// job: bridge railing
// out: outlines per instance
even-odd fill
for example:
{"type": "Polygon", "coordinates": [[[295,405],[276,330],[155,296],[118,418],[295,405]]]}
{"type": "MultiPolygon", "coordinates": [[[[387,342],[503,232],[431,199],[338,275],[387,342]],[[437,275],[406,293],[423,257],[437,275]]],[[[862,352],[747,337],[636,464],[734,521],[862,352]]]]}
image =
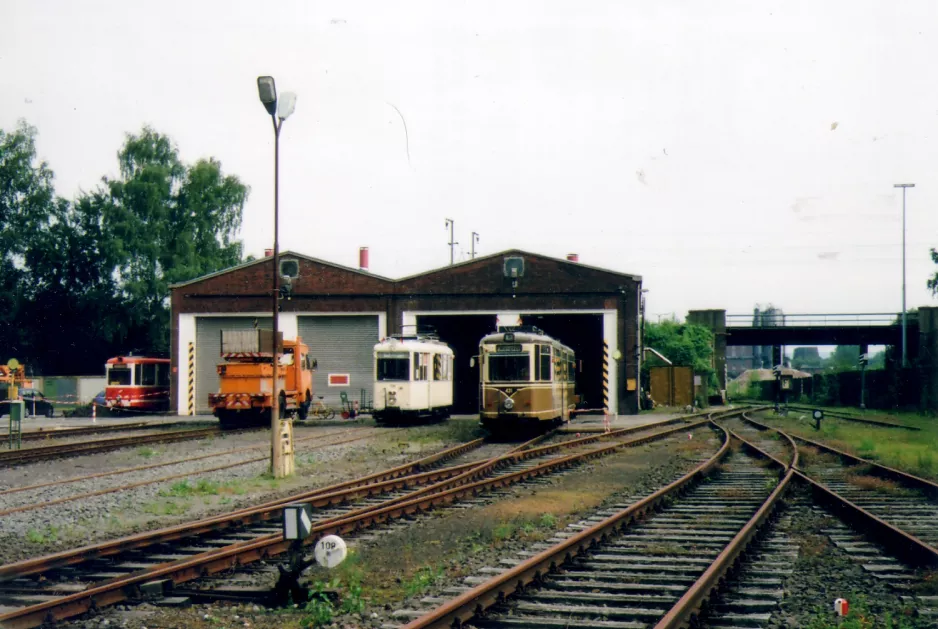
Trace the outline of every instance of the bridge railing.
{"type": "MultiPolygon", "coordinates": [[[[771,327],[879,327],[899,325],[901,321],[901,313],[868,313],[804,314],[777,314],[771,313],[760,313],[757,318],[755,314],[726,314],[726,327],[773,328],[771,327]]],[[[912,324],[917,324],[917,313],[907,313],[907,323],[912,324]]]]}

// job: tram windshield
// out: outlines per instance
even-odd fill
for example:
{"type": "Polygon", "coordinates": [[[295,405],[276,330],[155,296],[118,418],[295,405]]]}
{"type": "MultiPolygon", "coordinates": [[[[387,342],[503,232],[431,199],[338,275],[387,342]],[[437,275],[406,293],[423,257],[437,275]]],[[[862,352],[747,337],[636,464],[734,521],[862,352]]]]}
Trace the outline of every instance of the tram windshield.
{"type": "Polygon", "coordinates": [[[409,354],[406,352],[391,352],[379,354],[377,361],[377,377],[378,381],[397,380],[405,381],[409,380],[410,370],[410,366],[409,354]]]}
{"type": "Polygon", "coordinates": [[[107,382],[108,386],[127,385],[131,385],[131,370],[125,366],[118,367],[108,367],[107,382]]]}
{"type": "Polygon", "coordinates": [[[489,375],[489,382],[505,382],[526,381],[530,379],[530,355],[527,353],[506,355],[492,354],[488,355],[489,375]]]}

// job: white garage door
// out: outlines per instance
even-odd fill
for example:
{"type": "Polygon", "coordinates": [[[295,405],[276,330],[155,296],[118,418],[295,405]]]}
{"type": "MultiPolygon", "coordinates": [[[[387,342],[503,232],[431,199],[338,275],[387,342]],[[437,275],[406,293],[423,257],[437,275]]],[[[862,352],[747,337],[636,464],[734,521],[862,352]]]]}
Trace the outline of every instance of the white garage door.
{"type": "Polygon", "coordinates": [[[255,320],[260,328],[270,330],[272,326],[272,318],[238,317],[196,317],[196,413],[211,413],[208,403],[208,394],[218,392],[219,378],[217,374],[217,365],[222,362],[220,357],[221,345],[220,339],[222,330],[248,330],[253,329],[255,320]]]}
{"type": "Polygon", "coordinates": [[[361,390],[364,389],[368,400],[373,396],[373,347],[378,341],[378,315],[351,315],[347,316],[314,316],[298,317],[298,333],[310,350],[310,356],[318,362],[318,371],[314,374],[315,396],[323,396],[324,403],[335,408],[339,408],[341,392],[346,392],[350,400],[361,400],[361,390]],[[328,374],[349,374],[349,386],[328,386],[328,374]]]}

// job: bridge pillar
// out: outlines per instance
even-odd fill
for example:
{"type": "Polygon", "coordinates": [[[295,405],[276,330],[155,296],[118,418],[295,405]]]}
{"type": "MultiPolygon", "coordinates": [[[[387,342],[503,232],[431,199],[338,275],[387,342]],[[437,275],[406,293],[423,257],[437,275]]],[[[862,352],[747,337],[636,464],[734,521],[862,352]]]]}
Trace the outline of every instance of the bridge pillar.
{"type": "Polygon", "coordinates": [[[918,307],[919,338],[918,361],[921,371],[921,405],[924,410],[938,411],[938,307],[918,307]]]}
{"type": "Polygon", "coordinates": [[[687,322],[707,327],[714,335],[714,342],[712,362],[718,381],[720,390],[725,392],[726,386],[726,310],[693,310],[688,312],[687,322]]]}

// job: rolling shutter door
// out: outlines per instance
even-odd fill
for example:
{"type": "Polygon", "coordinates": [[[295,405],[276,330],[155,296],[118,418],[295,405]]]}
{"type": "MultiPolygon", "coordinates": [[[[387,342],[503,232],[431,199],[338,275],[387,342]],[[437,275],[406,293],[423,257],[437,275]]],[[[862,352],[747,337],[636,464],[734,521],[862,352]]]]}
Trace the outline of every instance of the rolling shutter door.
{"type": "Polygon", "coordinates": [[[339,409],[341,391],[347,392],[350,401],[361,401],[361,390],[365,388],[367,400],[373,396],[373,349],[378,340],[378,317],[374,315],[329,316],[298,317],[298,334],[308,346],[311,358],[318,361],[318,369],[314,374],[315,396],[323,396],[324,404],[339,409]],[[328,375],[330,374],[350,374],[350,385],[346,387],[328,387],[328,375]]]}
{"type": "Polygon", "coordinates": [[[221,330],[250,330],[254,328],[254,321],[258,321],[258,327],[270,330],[272,326],[271,318],[239,317],[196,317],[196,413],[211,413],[208,403],[208,394],[218,392],[219,380],[217,372],[217,365],[221,363],[220,352],[220,342],[221,330]]]}

